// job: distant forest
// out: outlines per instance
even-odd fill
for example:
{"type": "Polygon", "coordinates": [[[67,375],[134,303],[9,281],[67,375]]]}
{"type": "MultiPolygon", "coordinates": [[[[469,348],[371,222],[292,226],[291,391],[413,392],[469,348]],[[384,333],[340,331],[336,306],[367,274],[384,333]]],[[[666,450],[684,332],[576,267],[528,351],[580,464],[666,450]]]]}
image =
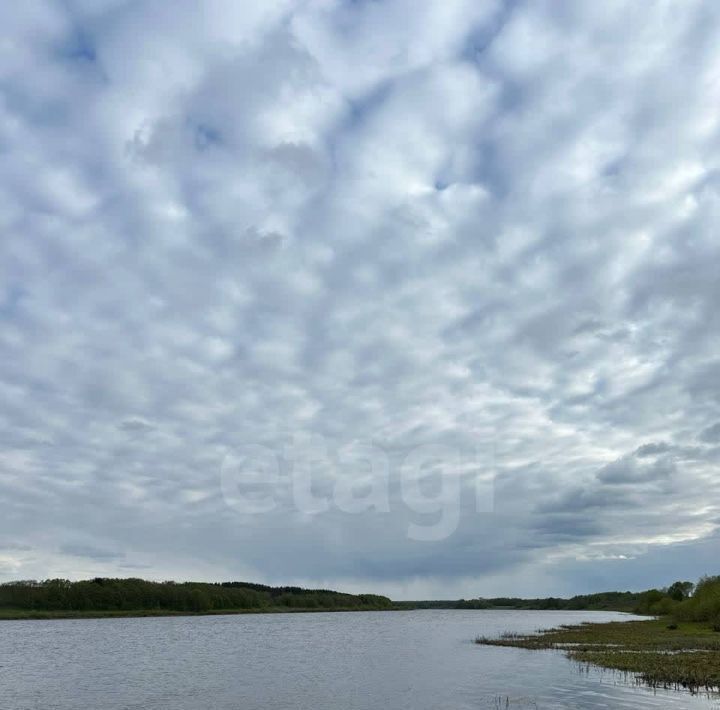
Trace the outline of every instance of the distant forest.
{"type": "Polygon", "coordinates": [[[394,602],[396,608],[421,609],[517,609],[544,610],[599,610],[630,612],[642,614],[665,614],[674,609],[676,604],[691,597],[695,584],[679,581],[663,589],[653,589],[641,592],[619,592],[615,591],[575,596],[571,598],[559,598],[555,597],[528,599],[508,597],[449,600],[394,602]]]}
{"type": "Polygon", "coordinates": [[[388,598],[369,594],[354,595],[327,590],[312,590],[295,587],[276,587],[240,582],[210,583],[182,582],[154,582],[137,579],[96,578],[91,580],[74,582],[62,579],[53,579],[42,581],[19,581],[0,584],[0,608],[29,611],[76,612],[128,612],[139,611],[204,613],[226,611],[315,610],[365,610],[390,608],[393,604],[388,598]]]}
{"type": "Polygon", "coordinates": [[[547,610],[608,610],[660,615],[681,612],[691,619],[720,617],[720,578],[712,577],[701,579],[697,586],[689,582],[676,582],[665,589],[654,589],[643,592],[608,592],[577,596],[567,599],[553,597],[533,599],[511,598],[513,597],[393,602],[387,597],[371,594],[356,595],[327,590],[306,589],[292,586],[276,587],[244,582],[204,583],[192,582],[153,582],[135,578],[121,579],[99,577],[91,580],[73,582],[65,579],[51,579],[43,581],[17,581],[0,584],[0,618],[17,618],[47,614],[52,615],[203,613],[285,611],[326,611],[438,609],[524,609],[547,610]]]}
{"type": "Polygon", "coordinates": [[[464,599],[456,600],[427,600],[400,602],[395,602],[396,606],[403,608],[424,609],[519,609],[542,610],[601,610],[624,611],[633,612],[640,605],[643,593],[623,592],[605,592],[588,595],[582,595],[569,598],[561,598],[555,597],[528,599],[511,597],[464,599]]]}

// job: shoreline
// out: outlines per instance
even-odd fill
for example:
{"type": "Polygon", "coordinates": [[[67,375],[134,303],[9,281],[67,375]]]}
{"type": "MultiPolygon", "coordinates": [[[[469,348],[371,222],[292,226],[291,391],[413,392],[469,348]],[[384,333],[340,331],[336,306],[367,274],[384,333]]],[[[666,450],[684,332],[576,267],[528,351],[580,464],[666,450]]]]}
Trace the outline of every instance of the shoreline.
{"type": "Polygon", "coordinates": [[[223,609],[203,611],[153,610],[104,610],[86,611],[58,610],[44,610],[0,609],[0,621],[52,620],[59,619],[69,620],[78,619],[132,618],[196,617],[203,616],[225,616],[248,615],[314,613],[338,613],[359,612],[402,611],[402,609],[384,608],[292,608],[272,607],[263,609],[223,609]]]}
{"type": "MultiPolygon", "coordinates": [[[[540,610],[527,607],[494,607],[479,609],[467,609],[448,607],[434,608],[406,606],[402,602],[396,606],[375,608],[369,607],[305,608],[273,607],[249,609],[226,609],[194,611],[151,609],[129,610],[35,610],[0,608],[0,621],[71,619],[134,618],[175,617],[218,616],[268,614],[379,612],[434,611],[438,610],[453,611],[538,611],[565,613],[569,610],[540,610]]],[[[577,609],[571,611],[584,612],[613,613],[635,615],[631,612],[608,609],[577,609]]]]}

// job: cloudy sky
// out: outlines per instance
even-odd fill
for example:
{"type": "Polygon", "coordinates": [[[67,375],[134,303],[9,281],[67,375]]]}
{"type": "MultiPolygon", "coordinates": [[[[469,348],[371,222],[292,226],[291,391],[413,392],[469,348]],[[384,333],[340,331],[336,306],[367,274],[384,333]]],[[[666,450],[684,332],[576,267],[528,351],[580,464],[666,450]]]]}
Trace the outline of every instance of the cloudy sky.
{"type": "Polygon", "coordinates": [[[720,46],[720,3],[688,0],[579,2],[548,0],[30,0],[0,4],[0,580],[104,575],[318,584],[403,597],[558,594],[649,586],[718,571],[720,508],[720,46]],[[297,443],[321,442],[316,464],[298,463],[297,443]],[[299,471],[308,469],[314,507],[296,497],[299,471]],[[271,501],[262,512],[248,512],[238,500],[271,501]],[[271,452],[246,469],[247,451],[271,452]],[[423,535],[443,518],[449,523],[441,535],[423,535]]]}

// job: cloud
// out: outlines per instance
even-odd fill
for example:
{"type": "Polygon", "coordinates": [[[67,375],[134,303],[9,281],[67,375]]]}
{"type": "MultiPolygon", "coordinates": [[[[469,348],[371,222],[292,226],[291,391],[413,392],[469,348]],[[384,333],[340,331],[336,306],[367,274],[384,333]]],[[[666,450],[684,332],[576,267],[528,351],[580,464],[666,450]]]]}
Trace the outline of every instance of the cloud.
{"type": "MultiPolygon", "coordinates": [[[[666,459],[661,459],[649,464],[641,464],[631,458],[625,458],[607,465],[597,474],[598,481],[608,484],[616,484],[620,485],[644,482],[651,482],[668,478],[675,473],[675,466],[672,460],[666,459]]],[[[644,457],[648,455],[647,451],[643,451],[640,455],[644,457]]]]}
{"type": "Polygon", "coordinates": [[[124,420],[120,423],[119,428],[124,431],[133,433],[134,432],[140,433],[150,431],[154,428],[152,424],[140,418],[129,418],[124,420]]]}
{"type": "Polygon", "coordinates": [[[667,453],[672,450],[672,447],[668,444],[664,442],[657,442],[641,445],[635,452],[635,456],[639,458],[645,458],[659,455],[667,453]]]}
{"type": "MultiPolygon", "coordinates": [[[[23,548],[2,550],[1,577],[112,574],[137,566],[162,577],[315,582],[404,593],[441,588],[461,596],[550,583],[555,569],[569,591],[584,587],[589,557],[603,582],[645,585],[644,575],[618,571],[623,563],[711,540],[719,518],[716,423],[720,420],[718,221],[720,206],[717,124],[720,8],[697,0],[676,5],[513,3],[460,0],[367,2],[274,0],[251,7],[223,0],[173,2],[43,2],[0,8],[0,229],[0,454],[1,536],[23,548]],[[316,468],[315,490],[331,502],[328,511],[307,516],[292,501],[291,467],[281,468],[272,512],[243,516],[222,498],[222,462],[252,443],[282,454],[300,433],[322,437],[331,459],[358,441],[389,453],[389,512],[343,513],[330,498],[341,477],[375,484],[386,480],[361,462],[316,468]],[[451,452],[432,469],[460,482],[455,533],[431,543],[407,538],[410,525],[437,523],[440,514],[416,511],[402,498],[401,463],[408,453],[431,444],[451,452]],[[495,479],[495,513],[477,513],[473,489],[475,476],[495,479]]],[[[711,571],[701,554],[694,575],[711,571]]]]}
{"type": "Polygon", "coordinates": [[[124,557],[123,553],[109,551],[100,549],[86,545],[63,545],[59,551],[63,554],[75,557],[88,558],[92,560],[101,562],[118,560],[124,557]]]}
{"type": "Polygon", "coordinates": [[[720,421],[704,429],[700,434],[698,438],[702,441],[708,443],[714,444],[720,442],[720,421]]]}

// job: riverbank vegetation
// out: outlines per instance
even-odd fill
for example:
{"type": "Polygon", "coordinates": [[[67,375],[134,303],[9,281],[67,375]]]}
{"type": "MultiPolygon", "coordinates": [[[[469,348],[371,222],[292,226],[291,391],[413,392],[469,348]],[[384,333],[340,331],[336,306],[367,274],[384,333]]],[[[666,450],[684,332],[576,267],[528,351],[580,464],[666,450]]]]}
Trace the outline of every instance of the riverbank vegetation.
{"type": "Polygon", "coordinates": [[[389,609],[393,603],[386,597],[368,594],[355,595],[326,590],[312,590],[295,587],[272,587],[244,582],[208,583],[184,582],[154,582],[137,579],[96,578],[91,580],[73,582],[61,579],[11,582],[0,585],[0,619],[100,616],[122,616],[153,615],[295,611],[344,611],[389,609]]]}
{"type": "Polygon", "coordinates": [[[507,634],[498,639],[478,638],[477,643],[485,645],[510,646],[531,649],[559,649],[576,661],[636,674],[640,680],[654,687],[683,687],[695,692],[699,690],[720,690],[720,576],[700,579],[696,587],[686,582],[679,582],[664,590],[652,590],[643,594],[641,608],[660,617],[652,620],[585,624],[577,626],[565,626],[527,635],[507,634]]]}

